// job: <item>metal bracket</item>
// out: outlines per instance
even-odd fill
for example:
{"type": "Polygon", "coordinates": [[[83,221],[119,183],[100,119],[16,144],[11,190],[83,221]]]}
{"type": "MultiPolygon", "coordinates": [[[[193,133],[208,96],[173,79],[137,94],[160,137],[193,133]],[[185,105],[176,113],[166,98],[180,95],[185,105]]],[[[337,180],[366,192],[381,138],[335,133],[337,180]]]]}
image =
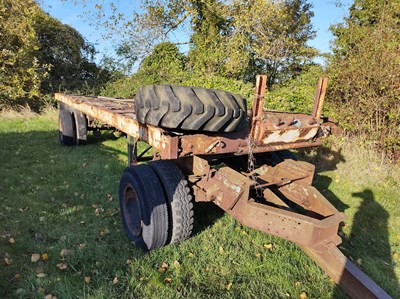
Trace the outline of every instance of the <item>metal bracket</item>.
{"type": "Polygon", "coordinates": [[[138,162],[151,159],[151,157],[143,157],[151,148],[152,150],[152,146],[149,146],[139,154],[138,153],[137,144],[138,140],[128,135],[128,165],[134,165],[138,164],[138,162]]]}

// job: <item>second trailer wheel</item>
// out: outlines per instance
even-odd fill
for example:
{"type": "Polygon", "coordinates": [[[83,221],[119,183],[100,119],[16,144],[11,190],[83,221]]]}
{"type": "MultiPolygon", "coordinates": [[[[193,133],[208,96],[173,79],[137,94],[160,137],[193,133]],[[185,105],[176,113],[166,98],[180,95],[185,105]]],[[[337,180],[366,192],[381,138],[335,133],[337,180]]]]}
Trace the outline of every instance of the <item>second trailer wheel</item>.
{"type": "Polygon", "coordinates": [[[145,250],[150,250],[164,246],[166,243],[168,235],[168,210],[161,184],[157,176],[151,168],[147,165],[139,165],[126,168],[121,178],[119,188],[119,195],[121,214],[123,224],[126,235],[138,246],[145,250]]]}

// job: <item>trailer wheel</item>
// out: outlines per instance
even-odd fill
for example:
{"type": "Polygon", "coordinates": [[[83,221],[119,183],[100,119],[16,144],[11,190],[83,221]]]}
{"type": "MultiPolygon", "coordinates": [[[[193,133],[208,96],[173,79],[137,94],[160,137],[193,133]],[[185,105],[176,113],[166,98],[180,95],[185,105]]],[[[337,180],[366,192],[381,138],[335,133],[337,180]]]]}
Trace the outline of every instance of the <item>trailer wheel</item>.
{"type": "Polygon", "coordinates": [[[165,160],[159,160],[148,163],[148,165],[155,171],[161,182],[164,190],[169,212],[169,232],[167,242],[169,244],[177,243],[185,240],[189,238],[192,232],[193,226],[193,207],[192,198],[188,184],[178,166],[174,162],[165,160]]]}
{"type": "Polygon", "coordinates": [[[59,134],[59,140],[62,145],[71,146],[75,144],[74,119],[73,115],[69,110],[63,109],[60,106],[58,122],[59,134]]]}
{"type": "Polygon", "coordinates": [[[147,165],[139,165],[126,168],[121,178],[119,188],[119,197],[122,221],[124,229],[126,234],[136,245],[145,250],[150,250],[164,246],[167,240],[168,234],[168,210],[161,184],[157,176],[151,168],[147,165]]]}
{"type": "Polygon", "coordinates": [[[74,116],[76,132],[76,144],[79,145],[86,145],[87,143],[87,120],[86,115],[79,111],[75,110],[74,111],[74,116]]]}
{"type": "Polygon", "coordinates": [[[135,111],[137,119],[141,123],[173,129],[190,130],[196,130],[214,132],[230,132],[244,129],[247,121],[246,110],[246,101],[239,95],[217,90],[194,87],[182,86],[158,85],[150,85],[148,86],[141,86],[137,93],[135,105],[135,111]]]}

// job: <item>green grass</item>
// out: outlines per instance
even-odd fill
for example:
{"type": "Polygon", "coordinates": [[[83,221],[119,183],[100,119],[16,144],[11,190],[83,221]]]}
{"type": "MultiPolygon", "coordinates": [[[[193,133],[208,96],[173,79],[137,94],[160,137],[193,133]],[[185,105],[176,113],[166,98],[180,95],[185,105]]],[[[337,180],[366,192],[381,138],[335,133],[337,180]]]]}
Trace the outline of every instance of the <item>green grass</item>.
{"type": "MultiPolygon", "coordinates": [[[[186,242],[145,253],[133,246],[124,235],[119,214],[117,190],[120,176],[127,163],[125,139],[108,134],[98,140],[91,135],[87,146],[69,148],[60,146],[57,139],[57,119],[55,110],[40,116],[28,115],[0,115],[0,298],[42,298],[50,293],[60,298],[298,298],[303,291],[310,298],[346,298],[343,294],[296,245],[244,227],[211,204],[195,205],[195,235],[186,242]],[[30,256],[35,253],[48,254],[48,259],[33,263],[30,256]],[[65,262],[69,266],[62,271],[57,265],[65,262]],[[273,244],[273,250],[265,249],[264,244],[273,244]],[[68,254],[60,256],[62,249],[69,250],[68,254]],[[164,262],[169,266],[161,271],[164,262]],[[90,277],[90,283],[85,282],[85,277],[90,277]],[[45,277],[36,277],[40,273],[44,273],[45,277]]],[[[397,279],[400,275],[399,259],[395,259],[400,253],[400,210],[398,206],[399,167],[391,165],[380,165],[369,151],[357,147],[356,151],[343,143],[343,153],[326,149],[303,153],[305,159],[315,162],[319,173],[315,176],[315,184],[324,195],[349,216],[341,232],[344,241],[341,247],[344,253],[351,258],[394,297],[400,293],[397,279]]]]}

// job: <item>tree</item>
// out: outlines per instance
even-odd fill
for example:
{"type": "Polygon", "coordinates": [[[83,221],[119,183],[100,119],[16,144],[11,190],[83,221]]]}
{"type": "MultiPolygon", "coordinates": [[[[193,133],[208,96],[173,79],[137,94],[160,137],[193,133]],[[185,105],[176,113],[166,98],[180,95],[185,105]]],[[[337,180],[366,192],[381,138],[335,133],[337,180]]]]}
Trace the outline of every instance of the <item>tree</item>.
{"type": "Polygon", "coordinates": [[[226,75],[226,70],[225,66],[227,56],[224,36],[228,35],[229,29],[229,22],[226,17],[225,11],[226,7],[223,3],[213,0],[207,0],[205,1],[194,1],[192,5],[194,13],[191,20],[192,28],[191,27],[192,33],[190,39],[190,50],[188,54],[188,67],[198,74],[209,75],[226,75]]]}
{"type": "Polygon", "coordinates": [[[154,49],[151,55],[147,56],[142,62],[136,76],[142,78],[143,82],[149,81],[153,84],[163,84],[170,83],[168,84],[178,83],[184,77],[186,57],[180,52],[177,46],[169,42],[165,42],[157,45],[154,49]]]}
{"type": "Polygon", "coordinates": [[[41,63],[35,55],[39,47],[36,37],[34,17],[39,13],[39,8],[35,2],[30,0],[20,0],[16,1],[8,0],[1,0],[0,5],[0,100],[0,104],[10,104],[19,99],[24,98],[28,100],[32,100],[40,94],[40,87],[41,81],[47,76],[47,65],[41,63]]]}
{"type": "Polygon", "coordinates": [[[312,59],[318,52],[305,44],[316,35],[312,27],[311,20],[313,14],[311,10],[312,6],[307,1],[301,0],[268,1],[258,0],[244,1],[234,0],[233,5],[229,7],[228,15],[231,22],[232,32],[229,37],[227,49],[229,57],[228,68],[233,75],[241,73],[241,67],[246,66],[244,74],[244,80],[253,80],[255,73],[266,73],[268,77],[268,87],[276,83],[281,83],[298,75],[312,63],[312,59]]]}
{"type": "Polygon", "coordinates": [[[198,72],[194,72],[187,64],[187,57],[180,52],[177,46],[167,41],[156,46],[151,54],[144,59],[136,73],[130,76],[122,78],[113,82],[108,83],[102,91],[102,95],[117,97],[133,98],[140,85],[160,84],[175,85],[200,86],[207,88],[218,89],[240,94],[245,97],[250,98],[253,92],[252,84],[246,83],[242,81],[224,77],[213,74],[200,75],[198,72]]]}
{"type": "MultiPolygon", "coordinates": [[[[315,88],[319,78],[325,73],[322,67],[318,65],[315,65],[302,72],[302,74],[291,80],[286,82],[283,84],[275,85],[273,89],[265,95],[266,108],[281,111],[290,111],[311,114],[313,109],[313,99],[315,95],[315,88]]],[[[329,107],[325,107],[325,112],[327,109],[329,107]]]]}
{"type": "Polygon", "coordinates": [[[48,93],[68,90],[82,92],[86,89],[91,89],[106,82],[109,78],[109,73],[105,70],[103,70],[96,65],[93,59],[95,52],[95,48],[85,40],[77,30],[68,25],[64,24],[41,11],[35,15],[35,26],[36,38],[38,42],[38,48],[36,54],[39,63],[50,66],[48,76],[41,81],[41,93],[48,93]]]}
{"type": "MultiPolygon", "coordinates": [[[[189,45],[188,62],[187,66],[198,74],[223,76],[240,80],[254,81],[255,73],[262,72],[269,74],[269,86],[297,76],[310,62],[317,52],[306,45],[307,41],[315,36],[310,20],[313,15],[310,4],[305,0],[252,0],[248,1],[240,0],[148,0],[143,2],[141,13],[134,12],[132,19],[119,18],[123,25],[118,28],[125,27],[128,38],[125,43],[136,54],[130,56],[140,60],[147,56],[154,46],[165,41],[173,41],[175,35],[188,35],[186,41],[189,45]]],[[[116,28],[108,22],[108,28],[116,28]]],[[[109,22],[119,22],[115,18],[109,22]]],[[[97,5],[100,10],[102,5],[97,5]]]]}
{"type": "Polygon", "coordinates": [[[95,64],[93,58],[95,51],[94,47],[86,42],[84,38],[73,28],[64,24],[48,15],[41,9],[35,1],[29,0],[19,0],[15,1],[5,0],[0,0],[0,82],[0,104],[13,105],[26,103],[36,108],[42,94],[49,94],[60,90],[65,91],[84,92],[89,90],[93,94],[93,89],[106,82],[110,77],[110,73],[95,64]]]}
{"type": "Polygon", "coordinates": [[[365,0],[356,0],[350,9],[350,14],[343,24],[336,25],[332,29],[335,36],[334,53],[330,63],[329,72],[332,80],[328,96],[330,101],[337,107],[338,115],[344,126],[350,133],[364,136],[374,141],[377,146],[384,151],[396,155],[400,150],[400,54],[399,50],[400,38],[400,3],[396,0],[379,1],[365,0]]]}
{"type": "Polygon", "coordinates": [[[157,44],[152,53],[143,60],[136,73],[128,77],[124,77],[117,80],[106,85],[102,92],[103,95],[108,96],[133,98],[140,85],[161,84],[179,84],[184,80],[185,74],[185,66],[186,58],[179,50],[176,45],[169,42],[157,44]]]}

